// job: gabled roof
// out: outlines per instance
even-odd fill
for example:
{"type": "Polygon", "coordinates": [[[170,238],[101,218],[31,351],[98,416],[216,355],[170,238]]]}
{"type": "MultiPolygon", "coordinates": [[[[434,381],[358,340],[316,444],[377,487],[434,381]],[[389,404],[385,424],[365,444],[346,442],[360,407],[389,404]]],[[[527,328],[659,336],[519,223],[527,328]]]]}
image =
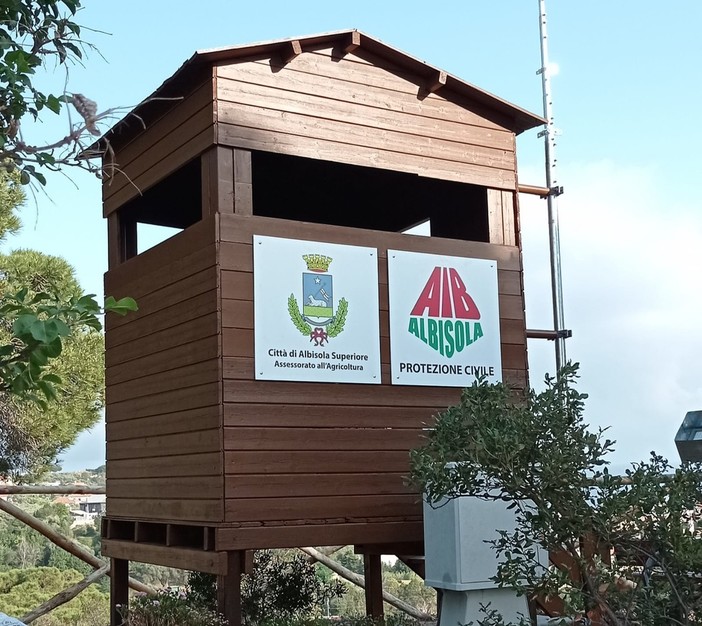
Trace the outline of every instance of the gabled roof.
{"type": "Polygon", "coordinates": [[[149,113],[161,112],[170,104],[158,98],[176,97],[181,94],[182,87],[199,75],[203,70],[215,64],[249,58],[288,54],[291,49],[298,52],[326,47],[337,47],[342,50],[351,51],[359,48],[417,76],[419,80],[434,86],[431,90],[440,89],[439,93],[453,92],[497,114],[511,122],[511,128],[516,134],[546,123],[544,118],[512,104],[457,77],[445,72],[358,30],[350,29],[320,34],[197,51],[170,77],[152,94],[140,104],[127,116],[106,133],[106,137],[110,137],[124,125],[130,117],[144,119],[145,108],[150,109],[149,113]]]}

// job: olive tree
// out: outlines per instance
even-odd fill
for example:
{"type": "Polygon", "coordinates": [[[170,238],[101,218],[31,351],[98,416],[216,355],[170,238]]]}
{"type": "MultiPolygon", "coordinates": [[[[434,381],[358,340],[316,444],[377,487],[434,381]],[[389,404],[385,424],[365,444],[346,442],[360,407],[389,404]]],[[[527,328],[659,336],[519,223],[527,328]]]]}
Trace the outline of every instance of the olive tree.
{"type": "MultiPolygon", "coordinates": [[[[460,403],[439,414],[424,446],[411,453],[411,477],[431,503],[460,496],[507,500],[515,513],[516,529],[498,532],[498,539],[492,542],[499,562],[495,579],[500,586],[509,586],[532,599],[561,598],[561,615],[611,626],[702,625],[702,538],[696,522],[702,501],[702,467],[688,463],[674,469],[669,462],[652,452],[649,460],[633,464],[623,476],[613,476],[606,466],[614,445],[602,429],[591,430],[584,420],[585,395],[576,391],[577,365],[567,365],[556,378],[547,377],[545,391],[517,394],[503,384],[490,385],[481,380],[463,391],[460,403]],[[537,545],[549,552],[557,564],[544,569],[537,560],[537,545]]],[[[484,625],[496,626],[505,623],[493,607],[485,607],[484,625]]]]}

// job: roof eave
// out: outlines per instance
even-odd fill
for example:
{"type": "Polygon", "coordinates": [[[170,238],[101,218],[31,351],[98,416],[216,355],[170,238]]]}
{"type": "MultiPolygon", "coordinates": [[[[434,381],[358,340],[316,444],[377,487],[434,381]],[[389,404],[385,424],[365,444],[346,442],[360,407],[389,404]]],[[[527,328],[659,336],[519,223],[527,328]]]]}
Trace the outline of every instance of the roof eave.
{"type": "MultiPolygon", "coordinates": [[[[295,37],[235,46],[201,50],[196,52],[187,60],[148,97],[136,106],[133,111],[119,121],[84,152],[92,154],[102,153],[100,147],[125,125],[130,117],[138,118],[141,111],[147,104],[152,103],[160,97],[169,96],[169,87],[179,83],[190,74],[197,71],[203,66],[250,57],[272,55],[284,49],[292,42],[299,42],[303,50],[330,44],[335,46],[356,33],[360,36],[360,47],[420,76],[428,77],[442,70],[387,44],[356,29],[346,29],[301,37],[295,37]]],[[[450,74],[446,74],[446,82],[443,88],[459,94],[487,108],[492,109],[512,122],[510,130],[517,134],[547,123],[544,118],[515,105],[450,74]]]]}

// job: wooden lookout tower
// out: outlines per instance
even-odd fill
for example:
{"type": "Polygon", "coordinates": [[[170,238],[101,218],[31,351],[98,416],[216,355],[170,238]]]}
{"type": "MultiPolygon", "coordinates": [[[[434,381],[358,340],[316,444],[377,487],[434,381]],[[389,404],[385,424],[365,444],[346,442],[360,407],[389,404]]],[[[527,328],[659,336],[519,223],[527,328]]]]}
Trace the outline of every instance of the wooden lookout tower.
{"type": "MultiPolygon", "coordinates": [[[[234,620],[244,551],[273,547],[354,544],[375,564],[382,553],[407,554],[422,550],[422,500],[404,484],[409,450],[421,443],[421,431],[433,415],[459,399],[460,385],[446,386],[442,375],[416,385],[393,374],[392,264],[403,255],[488,261],[496,276],[494,336],[502,379],[520,389],[527,384],[527,359],[514,136],[544,120],[356,30],[197,53],[100,141],[104,167],[103,207],[109,234],[109,265],[104,292],[115,297],[133,296],[140,311],[106,323],[107,516],[103,526],[103,553],[113,559],[113,604],[125,601],[129,560],[210,572],[221,576],[221,604],[234,620]],[[293,285],[283,295],[280,327],[256,323],[277,308],[264,289],[292,263],[283,253],[301,243],[329,258],[362,252],[372,261],[358,266],[359,286],[375,298],[362,327],[352,326],[363,297],[347,298],[348,318],[315,327],[327,305],[293,285]],[[371,356],[347,347],[348,358],[364,360],[368,379],[336,378],[311,372],[263,371],[258,350],[288,333],[297,333],[314,359],[333,358],[333,335],[346,322],[346,340],[357,332],[357,345],[368,343],[371,356]],[[153,248],[142,250],[140,224],[170,227],[179,231],[153,248]],[[409,228],[425,222],[431,236],[404,234],[409,228]],[[272,246],[268,256],[257,261],[254,242],[272,246]],[[306,300],[299,311],[289,300],[306,300]]],[[[349,377],[357,365],[340,365],[338,371],[349,377]]],[[[344,291],[343,274],[337,274],[334,290],[344,291]]],[[[305,267],[320,274],[341,267],[305,267]]]]}

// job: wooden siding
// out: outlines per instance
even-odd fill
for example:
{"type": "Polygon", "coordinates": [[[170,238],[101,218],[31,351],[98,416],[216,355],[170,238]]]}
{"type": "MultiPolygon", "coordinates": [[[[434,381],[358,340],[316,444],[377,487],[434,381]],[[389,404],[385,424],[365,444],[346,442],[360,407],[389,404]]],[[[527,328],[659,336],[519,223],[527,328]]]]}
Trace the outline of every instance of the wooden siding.
{"type": "Polygon", "coordinates": [[[493,189],[487,189],[488,211],[489,241],[494,244],[513,246],[518,245],[518,231],[516,227],[516,216],[517,214],[516,205],[518,193],[493,189]]]}
{"type": "Polygon", "coordinates": [[[379,543],[388,544],[409,541],[423,541],[423,524],[421,516],[401,521],[377,519],[370,521],[365,520],[352,522],[342,519],[331,520],[325,524],[304,524],[300,523],[274,524],[260,523],[248,526],[221,527],[216,530],[215,550],[236,550],[255,545],[258,549],[282,547],[294,547],[302,545],[339,545],[358,544],[361,540],[368,544],[379,543]]]}
{"type": "Polygon", "coordinates": [[[196,571],[222,575],[226,573],[227,557],[226,553],[211,552],[196,550],[175,546],[165,546],[116,540],[103,538],[101,544],[101,551],[104,556],[120,559],[133,560],[144,563],[149,563],[166,567],[185,568],[196,571]]]}
{"type": "Polygon", "coordinates": [[[387,284],[387,248],[497,260],[504,378],[516,387],[523,388],[526,380],[526,347],[519,248],[510,246],[421,237],[231,214],[210,216],[175,237],[111,270],[106,276],[106,292],[119,297],[129,294],[138,299],[140,311],[124,318],[110,317],[107,335],[107,371],[108,509],[111,518],[215,523],[230,527],[230,532],[218,535],[217,550],[296,544],[319,529],[334,542],[366,543],[400,537],[406,540],[421,540],[421,509],[419,498],[405,483],[409,449],[420,444],[423,431],[437,413],[460,398],[456,388],[390,386],[387,284]],[[382,384],[377,386],[255,381],[253,367],[253,233],[370,246],[379,249],[382,384]]]}
{"type": "Polygon", "coordinates": [[[103,167],[107,175],[103,184],[103,212],[106,217],[121,206],[202,153],[214,143],[214,127],[213,84],[211,77],[188,94],[164,116],[151,124],[125,145],[116,150],[112,161],[109,155],[104,158],[103,167]]]}
{"type": "Polygon", "coordinates": [[[136,257],[110,270],[105,276],[105,292],[119,298],[128,294],[138,301],[139,311],[124,317],[108,316],[106,336],[106,409],[108,510],[110,517],[119,518],[211,522],[222,521],[224,516],[222,467],[221,360],[219,353],[219,318],[215,218],[208,218],[136,257]]]}
{"type": "Polygon", "coordinates": [[[485,116],[474,106],[470,109],[436,94],[425,92],[415,77],[394,68],[380,58],[375,64],[352,53],[341,59],[332,57],[331,49],[303,53],[284,66],[266,58],[216,66],[217,143],[224,145],[413,173],[424,176],[510,190],[516,187],[514,134],[485,116]]]}
{"type": "Polygon", "coordinates": [[[239,549],[249,547],[299,545],[320,530],[331,543],[382,541],[383,535],[395,540],[421,540],[421,502],[403,480],[408,471],[408,450],[420,444],[422,433],[435,414],[460,398],[459,388],[391,386],[389,371],[390,359],[387,290],[387,249],[396,249],[497,260],[501,319],[504,379],[520,389],[526,383],[526,346],[520,255],[518,247],[395,234],[255,217],[223,214],[219,216],[219,263],[221,295],[225,523],[233,528],[218,531],[217,549],[239,549]],[[252,236],[256,234],[378,247],[379,257],[382,384],[377,386],[259,381],[254,380],[253,277],[252,236]]]}
{"type": "MultiPolygon", "coordinates": [[[[527,386],[525,322],[516,197],[515,135],[504,111],[489,110],[452,90],[427,91],[427,75],[418,76],[363,48],[344,56],[330,49],[308,49],[285,64],[271,55],[202,66],[192,83],[183,87],[183,100],[150,117],[148,127],[115,138],[115,173],[103,185],[104,213],[109,219],[111,265],[104,281],[108,295],[136,297],[141,310],[122,318],[110,316],[107,322],[107,483],[109,519],[134,527],[134,538],[107,535],[106,554],[168,565],[178,560],[166,544],[141,552],[139,524],[205,524],[207,551],[347,543],[361,544],[422,541],[421,499],[405,483],[410,449],[418,445],[435,415],[460,398],[459,388],[391,386],[387,280],[387,249],[395,249],[497,260],[504,380],[518,389],[527,386]],[[253,234],[371,246],[379,251],[381,385],[345,385],[260,381],[254,379],[253,234]],[[401,172],[486,187],[490,244],[420,237],[255,216],[251,151],[262,151],[401,172]],[[187,164],[193,182],[199,178],[203,220],[155,248],[121,263],[135,252],[135,211],[155,208],[131,201],[187,164]]],[[[191,562],[220,574],[223,561],[198,553],[191,562]]],[[[157,217],[171,217],[164,202],[157,217]]],[[[155,198],[176,176],[154,191],[155,198]]]]}

